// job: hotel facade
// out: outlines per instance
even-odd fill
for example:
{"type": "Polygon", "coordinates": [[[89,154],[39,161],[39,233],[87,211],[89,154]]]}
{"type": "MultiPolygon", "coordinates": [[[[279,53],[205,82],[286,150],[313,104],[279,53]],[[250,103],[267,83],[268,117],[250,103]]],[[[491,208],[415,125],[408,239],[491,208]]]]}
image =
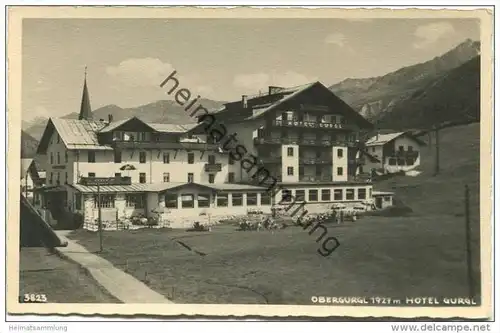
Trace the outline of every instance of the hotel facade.
{"type": "Polygon", "coordinates": [[[258,213],[270,213],[272,208],[288,207],[294,204],[312,213],[328,211],[336,203],[352,205],[372,201],[372,183],[359,177],[360,163],[358,144],[358,132],[371,129],[372,125],[319,82],[293,88],[269,87],[267,93],[254,96],[243,96],[238,101],[227,103],[204,119],[216,119],[216,123],[205,121],[182,125],[150,123],[135,117],[115,121],[111,115],[105,120],[92,119],[89,95],[85,79],[79,119],[49,119],[38,148],[37,157],[46,168],[46,184],[35,191],[35,207],[53,225],[68,212],[83,214],[85,228],[96,229],[99,209],[104,227],[108,229],[118,228],[135,217],[156,217],[161,225],[176,227],[190,227],[193,222],[209,223],[228,216],[258,213]],[[224,137],[234,135],[233,146],[243,147],[246,158],[237,155],[215,134],[217,126],[224,126],[224,137]],[[92,179],[108,178],[116,181],[98,187],[92,183],[92,179]]]}

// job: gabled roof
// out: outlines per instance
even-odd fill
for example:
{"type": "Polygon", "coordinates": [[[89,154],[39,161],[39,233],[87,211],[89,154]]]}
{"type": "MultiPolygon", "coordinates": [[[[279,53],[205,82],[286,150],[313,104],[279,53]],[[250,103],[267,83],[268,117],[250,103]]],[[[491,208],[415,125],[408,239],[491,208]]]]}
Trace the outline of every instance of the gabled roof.
{"type": "MultiPolygon", "coordinates": [[[[318,81],[294,87],[281,89],[277,92],[270,95],[268,94],[255,95],[247,97],[247,101],[251,115],[243,117],[239,121],[253,120],[257,119],[286,102],[291,100],[297,96],[311,89],[321,89],[328,93],[332,100],[332,102],[337,104],[336,110],[357,120],[361,127],[368,128],[373,128],[372,124],[342,100],[335,95],[331,90],[318,81]]],[[[236,102],[227,103],[220,109],[210,112],[215,116],[230,116],[239,113],[238,109],[242,109],[241,101],[234,101],[236,102]]]]}
{"type": "Polygon", "coordinates": [[[149,125],[159,132],[170,133],[186,133],[198,125],[197,123],[187,124],[175,124],[153,123],[148,123],[149,125]]]}
{"type": "Polygon", "coordinates": [[[376,135],[367,140],[365,144],[367,146],[373,146],[384,145],[392,141],[401,136],[406,136],[416,142],[420,145],[427,145],[423,141],[415,137],[408,132],[398,132],[394,133],[382,134],[376,135]]]}
{"type": "Polygon", "coordinates": [[[146,122],[138,117],[134,116],[129,118],[113,122],[103,128],[98,132],[103,133],[108,133],[115,130],[119,129],[123,125],[130,121],[135,120],[139,121],[150,128],[153,131],[167,133],[185,133],[193,128],[199,124],[194,123],[190,124],[174,124],[158,123],[154,123],[146,122]]]}
{"type": "Polygon", "coordinates": [[[113,149],[109,146],[99,144],[96,132],[103,128],[106,124],[100,121],[90,120],[62,119],[61,118],[50,118],[47,124],[39,144],[37,151],[37,153],[44,154],[46,151],[51,138],[55,130],[60,136],[62,141],[65,145],[67,149],[76,149],[109,150],[113,149]]]}

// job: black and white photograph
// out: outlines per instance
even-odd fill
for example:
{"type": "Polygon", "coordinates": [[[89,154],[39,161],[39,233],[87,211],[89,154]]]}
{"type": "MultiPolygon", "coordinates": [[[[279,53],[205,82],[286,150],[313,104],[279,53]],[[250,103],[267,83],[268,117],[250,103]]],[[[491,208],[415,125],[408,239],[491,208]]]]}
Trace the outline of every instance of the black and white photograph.
{"type": "Polygon", "coordinates": [[[328,10],[320,11],[240,8],[225,14],[224,9],[47,7],[11,7],[7,25],[13,35],[6,50],[9,55],[9,168],[9,213],[6,230],[9,313],[190,314],[253,316],[336,316],[340,307],[348,316],[389,316],[445,313],[451,317],[486,317],[492,314],[491,248],[492,216],[492,12],[485,10],[451,11],[388,10],[383,12],[328,10]]]}

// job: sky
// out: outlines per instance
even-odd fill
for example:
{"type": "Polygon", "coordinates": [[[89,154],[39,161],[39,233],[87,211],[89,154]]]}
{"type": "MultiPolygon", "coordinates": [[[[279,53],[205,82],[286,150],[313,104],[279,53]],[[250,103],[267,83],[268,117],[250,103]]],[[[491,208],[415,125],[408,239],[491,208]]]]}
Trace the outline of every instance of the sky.
{"type": "Polygon", "coordinates": [[[383,75],[402,67],[429,60],[444,53],[467,39],[479,40],[479,21],[472,19],[231,19],[149,19],[23,19],[22,82],[22,118],[29,121],[37,117],[57,117],[79,111],[85,69],[87,65],[87,81],[93,110],[112,103],[124,108],[137,106],[172,97],[167,94],[168,89],[160,87],[160,83],[175,70],[181,88],[186,88],[195,96],[216,100],[231,101],[240,99],[243,94],[249,95],[267,90],[268,85],[293,86],[319,80],[328,86],[349,78],[363,78],[383,75]]]}

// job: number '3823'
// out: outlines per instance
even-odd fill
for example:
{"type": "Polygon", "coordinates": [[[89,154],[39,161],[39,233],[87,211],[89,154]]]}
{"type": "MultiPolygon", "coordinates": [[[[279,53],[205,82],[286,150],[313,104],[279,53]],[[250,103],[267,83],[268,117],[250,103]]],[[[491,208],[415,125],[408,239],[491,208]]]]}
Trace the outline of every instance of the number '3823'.
{"type": "Polygon", "coordinates": [[[23,302],[28,303],[28,302],[43,303],[47,302],[47,298],[45,294],[24,294],[23,301],[23,302]]]}

